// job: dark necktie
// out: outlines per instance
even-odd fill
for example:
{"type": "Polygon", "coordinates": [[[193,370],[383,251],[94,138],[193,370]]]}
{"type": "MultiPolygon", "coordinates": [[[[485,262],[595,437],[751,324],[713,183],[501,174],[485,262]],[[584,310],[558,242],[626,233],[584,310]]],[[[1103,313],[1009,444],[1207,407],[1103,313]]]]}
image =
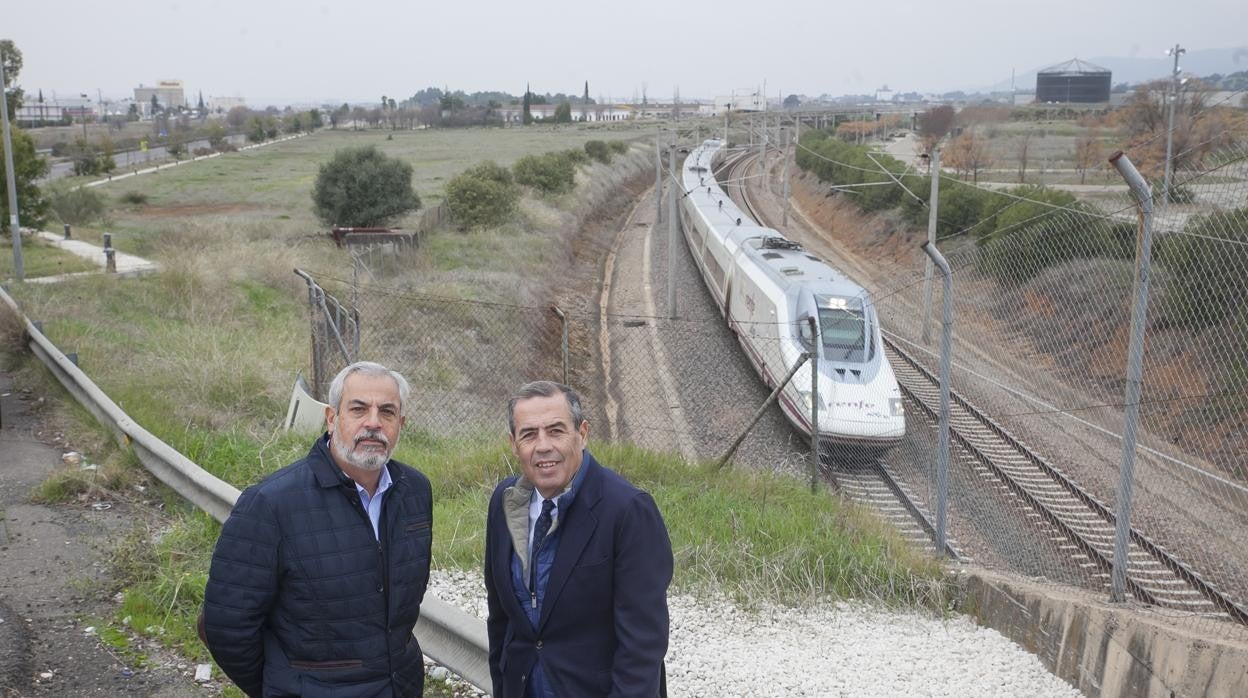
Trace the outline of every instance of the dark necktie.
{"type": "Polygon", "coordinates": [[[531,559],[535,565],[537,552],[541,547],[552,525],[552,511],[555,507],[555,500],[548,499],[544,499],[542,503],[542,509],[540,514],[536,520],[531,547],[531,559]]]}

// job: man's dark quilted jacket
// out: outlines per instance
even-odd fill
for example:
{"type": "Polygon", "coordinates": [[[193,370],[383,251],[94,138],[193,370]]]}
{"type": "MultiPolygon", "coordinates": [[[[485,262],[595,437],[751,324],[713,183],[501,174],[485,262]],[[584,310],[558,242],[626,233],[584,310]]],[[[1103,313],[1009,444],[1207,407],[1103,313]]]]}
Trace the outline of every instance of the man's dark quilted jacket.
{"type": "Polygon", "coordinates": [[[248,696],[422,696],[423,668],[421,650],[412,633],[427,584],[431,545],[432,496],[429,480],[415,469],[393,460],[386,464],[394,484],[384,495],[378,543],[353,482],[332,462],[325,437],[319,438],[307,456],[242,492],[218,539],[205,594],[204,629],[213,658],[248,696]]]}

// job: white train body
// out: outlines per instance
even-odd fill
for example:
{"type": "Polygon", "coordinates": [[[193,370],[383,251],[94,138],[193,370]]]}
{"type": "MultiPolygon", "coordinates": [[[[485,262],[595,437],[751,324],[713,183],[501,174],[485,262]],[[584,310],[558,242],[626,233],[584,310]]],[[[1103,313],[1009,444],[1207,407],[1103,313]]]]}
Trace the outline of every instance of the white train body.
{"type": "MultiPolygon", "coordinates": [[[[896,444],[906,433],[900,390],[885,355],[876,311],[866,291],[833,268],[800,248],[774,229],[760,227],[732,201],[716,182],[713,165],[724,141],[708,140],[690,153],[682,170],[683,194],[681,216],[686,241],[709,290],[754,367],[770,388],[782,380],[800,356],[815,348],[810,328],[810,318],[815,318],[822,341],[818,350],[818,433],[824,441],[885,447],[896,444]]],[[[802,432],[811,434],[811,376],[806,364],[783,390],[778,400],[787,418],[802,432]]]]}

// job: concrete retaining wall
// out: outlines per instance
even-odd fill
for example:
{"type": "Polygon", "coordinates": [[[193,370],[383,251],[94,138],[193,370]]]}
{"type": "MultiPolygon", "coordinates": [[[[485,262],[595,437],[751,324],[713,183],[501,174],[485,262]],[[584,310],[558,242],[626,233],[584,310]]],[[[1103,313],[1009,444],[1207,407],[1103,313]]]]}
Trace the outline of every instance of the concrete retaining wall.
{"type": "Polygon", "coordinates": [[[1185,619],[1183,624],[1163,616],[1112,605],[1081,590],[1035,583],[973,568],[959,576],[964,611],[981,624],[1001,632],[1040,657],[1052,672],[1090,696],[1177,696],[1248,697],[1248,631],[1230,624],[1202,635],[1199,628],[1221,623],[1212,619],[1185,619]]]}

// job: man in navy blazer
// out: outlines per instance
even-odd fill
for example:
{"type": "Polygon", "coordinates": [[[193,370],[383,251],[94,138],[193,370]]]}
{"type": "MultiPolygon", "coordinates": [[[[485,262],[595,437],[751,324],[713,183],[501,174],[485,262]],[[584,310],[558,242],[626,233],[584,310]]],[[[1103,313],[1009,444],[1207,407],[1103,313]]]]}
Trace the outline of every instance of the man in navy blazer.
{"type": "Polygon", "coordinates": [[[673,571],[672,550],[664,522],[652,497],[597,463],[585,447],[589,427],[576,392],[564,385],[542,380],[522,386],[508,403],[510,444],[523,473],[506,479],[495,489],[488,508],[484,573],[488,599],[489,660],[494,696],[501,698],[577,698],[599,696],[658,696],[664,693],[663,661],[668,643],[669,622],[666,593],[673,571]]]}

